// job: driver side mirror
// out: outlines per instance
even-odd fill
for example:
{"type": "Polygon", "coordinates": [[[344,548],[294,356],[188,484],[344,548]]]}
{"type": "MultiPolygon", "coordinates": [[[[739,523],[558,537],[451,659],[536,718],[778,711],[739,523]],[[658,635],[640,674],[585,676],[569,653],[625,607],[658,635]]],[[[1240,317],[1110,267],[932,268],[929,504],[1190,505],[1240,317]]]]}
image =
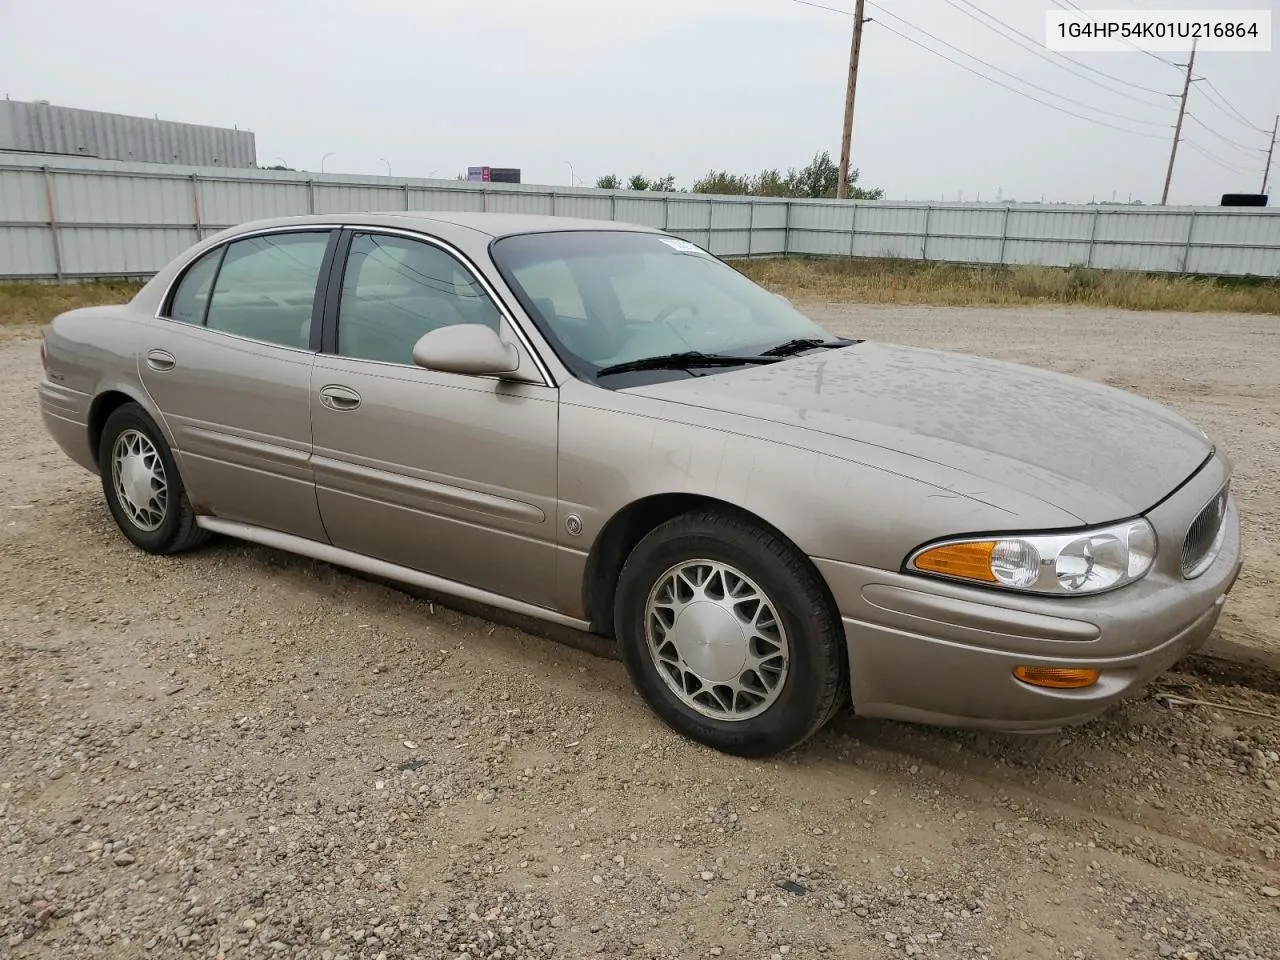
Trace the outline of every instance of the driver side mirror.
{"type": "Polygon", "coordinates": [[[415,343],[412,354],[415,365],[431,370],[469,375],[492,375],[515,372],[520,367],[520,356],[515,346],[502,340],[492,328],[481,324],[456,324],[439,328],[424,335],[415,343]]]}

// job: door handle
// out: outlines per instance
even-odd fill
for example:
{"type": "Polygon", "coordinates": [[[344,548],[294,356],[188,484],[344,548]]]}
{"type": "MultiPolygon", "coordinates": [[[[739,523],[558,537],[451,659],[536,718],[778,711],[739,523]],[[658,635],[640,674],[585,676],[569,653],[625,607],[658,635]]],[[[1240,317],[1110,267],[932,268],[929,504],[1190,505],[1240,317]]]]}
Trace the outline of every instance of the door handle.
{"type": "Polygon", "coordinates": [[[344,412],[358,408],[361,403],[361,397],[355,390],[339,385],[327,385],[320,390],[320,400],[323,405],[335,411],[344,412]]]}
{"type": "Polygon", "coordinates": [[[148,366],[157,371],[163,372],[172,370],[176,365],[176,358],[166,350],[154,349],[147,353],[146,358],[146,362],[148,366]]]}

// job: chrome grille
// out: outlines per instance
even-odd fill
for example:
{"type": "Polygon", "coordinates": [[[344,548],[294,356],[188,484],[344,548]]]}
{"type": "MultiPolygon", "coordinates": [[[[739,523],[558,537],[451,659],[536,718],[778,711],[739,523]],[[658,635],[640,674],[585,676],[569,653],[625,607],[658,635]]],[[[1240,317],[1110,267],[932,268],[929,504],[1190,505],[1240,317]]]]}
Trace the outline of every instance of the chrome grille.
{"type": "Polygon", "coordinates": [[[1184,539],[1181,554],[1181,569],[1184,577],[1193,578],[1203,573],[1213,562],[1221,545],[1221,537],[1227,506],[1228,491],[1225,486],[1203,509],[1192,523],[1184,539]]]}

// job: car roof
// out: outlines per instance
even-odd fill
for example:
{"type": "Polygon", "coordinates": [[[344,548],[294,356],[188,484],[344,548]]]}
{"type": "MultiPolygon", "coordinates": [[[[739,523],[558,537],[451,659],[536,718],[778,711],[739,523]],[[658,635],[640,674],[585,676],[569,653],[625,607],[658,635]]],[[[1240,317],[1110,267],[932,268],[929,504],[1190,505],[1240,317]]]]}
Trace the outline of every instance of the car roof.
{"type": "Polygon", "coordinates": [[[528,214],[498,213],[459,211],[425,211],[421,213],[405,213],[397,212],[390,215],[403,219],[408,218],[444,222],[498,237],[516,234],[586,230],[640,230],[646,232],[659,232],[653,227],[607,220],[528,214]]]}
{"type": "Polygon", "coordinates": [[[320,227],[384,228],[421,233],[454,245],[465,255],[478,259],[494,238],[525,234],[585,231],[635,232],[662,235],[660,230],[649,226],[583,218],[470,211],[383,211],[300,215],[260,219],[225,228],[203,239],[156,273],[131,302],[135,307],[149,313],[157,312],[166,290],[180,272],[212,248],[258,232],[288,231],[311,226],[320,227]]]}
{"type": "Polygon", "coordinates": [[[635,231],[651,233],[662,232],[652,227],[606,220],[529,214],[498,213],[471,211],[375,211],[360,213],[322,214],[275,218],[241,224],[234,228],[235,233],[265,228],[316,223],[329,224],[382,226],[421,229],[428,233],[438,231],[441,225],[468,230],[495,238],[521,234],[592,230],[597,231],[635,231]]]}

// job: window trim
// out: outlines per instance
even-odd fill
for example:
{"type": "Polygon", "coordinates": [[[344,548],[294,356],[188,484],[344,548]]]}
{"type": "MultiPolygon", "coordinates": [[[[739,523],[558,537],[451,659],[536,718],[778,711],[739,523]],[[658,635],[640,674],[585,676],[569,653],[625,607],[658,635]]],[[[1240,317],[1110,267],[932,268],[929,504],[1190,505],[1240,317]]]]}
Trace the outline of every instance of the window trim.
{"type": "Polygon", "coordinates": [[[332,271],[334,252],[345,225],[304,223],[269,227],[243,232],[227,238],[192,255],[177,272],[167,286],[154,315],[155,320],[191,328],[198,325],[175,319],[167,315],[178,287],[190,271],[208,255],[220,250],[218,264],[199,328],[220,336],[295,352],[313,354],[318,352],[314,347],[316,330],[323,325],[323,311],[317,312],[317,305],[323,305],[332,271]],[[313,297],[310,341],[307,347],[296,347],[207,327],[207,317],[227,250],[235,242],[260,236],[301,233],[328,233],[326,250],[322,259],[313,297]]]}
{"type": "Polygon", "coordinates": [[[222,265],[228,244],[220,244],[204,251],[186,264],[167,290],[156,318],[191,326],[206,327],[209,308],[212,301],[212,296],[222,265]],[[176,319],[170,315],[177,296],[185,279],[207,258],[215,258],[216,262],[206,302],[198,323],[176,319]]]}
{"type": "MultiPolygon", "coordinates": [[[[325,296],[322,324],[321,354],[348,362],[371,364],[400,369],[416,369],[431,373],[414,364],[342,356],[337,351],[337,333],[340,301],[353,237],[357,233],[400,237],[428,244],[453,257],[463,271],[478,282],[531,358],[541,381],[540,386],[558,388],[556,381],[529,337],[491,281],[461,249],[443,239],[419,231],[368,224],[344,224],[337,248],[341,256],[340,262],[335,258],[325,296]]],[[[503,382],[513,382],[499,375],[468,376],[469,379],[488,379],[503,382]]]]}

